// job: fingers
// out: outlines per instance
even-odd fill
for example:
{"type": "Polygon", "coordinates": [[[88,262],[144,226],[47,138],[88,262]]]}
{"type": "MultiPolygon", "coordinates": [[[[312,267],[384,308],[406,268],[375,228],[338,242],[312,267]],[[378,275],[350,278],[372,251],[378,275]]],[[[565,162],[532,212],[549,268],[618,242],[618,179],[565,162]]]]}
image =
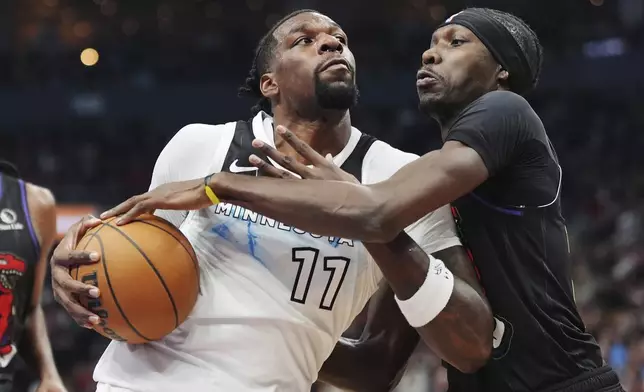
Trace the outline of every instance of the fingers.
{"type": "Polygon", "coordinates": [[[52,270],[53,285],[69,295],[83,295],[92,298],[97,298],[100,296],[100,292],[97,287],[75,280],[69,273],[67,269],[61,267],[57,267],[52,270]]]}
{"type": "Polygon", "coordinates": [[[89,328],[100,322],[99,317],[86,309],[76,300],[77,296],[84,296],[90,298],[98,298],[100,294],[99,288],[74,280],[69,273],[69,267],[73,265],[96,263],[101,256],[95,251],[74,250],[78,242],[86,233],[90,229],[98,225],[102,222],[95,217],[88,215],[74,225],[67,233],[53,253],[51,260],[51,273],[55,299],[63,306],[79,325],[89,328]]]}
{"type": "Polygon", "coordinates": [[[69,268],[74,265],[91,264],[95,263],[100,260],[100,254],[94,251],[75,250],[67,252],[63,251],[59,252],[56,250],[52,256],[51,262],[55,265],[69,268]]]}
{"type": "Polygon", "coordinates": [[[139,202],[141,195],[137,195],[139,196],[134,196],[114,207],[104,212],[99,217],[104,220],[108,219],[112,217],[120,215],[132,209],[139,202]]]}
{"type": "Polygon", "coordinates": [[[98,288],[75,280],[69,274],[65,268],[58,266],[52,269],[53,290],[56,301],[61,304],[74,320],[82,326],[87,327],[97,324],[100,320],[98,316],[83,307],[76,298],[83,296],[90,298],[98,298],[100,295],[98,288]]]}
{"type": "Polygon", "coordinates": [[[147,196],[149,192],[145,194],[134,196],[111,209],[104,212],[100,215],[101,219],[108,219],[117,216],[122,215],[116,222],[117,225],[124,225],[129,223],[142,214],[154,212],[155,209],[150,207],[150,200],[147,196]]]}
{"type": "Polygon", "coordinates": [[[309,178],[312,174],[309,168],[292,157],[286,155],[278,151],[273,147],[262,141],[255,139],[252,143],[253,147],[257,148],[269,157],[273,159],[276,163],[290,171],[298,174],[303,178],[309,178]]]}
{"type": "Polygon", "coordinates": [[[254,154],[249,157],[249,162],[254,166],[258,168],[265,174],[268,176],[276,178],[293,179],[298,179],[295,175],[285,170],[281,170],[269,164],[254,154]]]}
{"type": "Polygon", "coordinates": [[[53,252],[51,260],[52,266],[57,265],[67,267],[77,264],[87,264],[97,262],[100,258],[99,253],[80,250],[75,250],[78,243],[85,234],[87,230],[98,225],[102,222],[89,214],[70,228],[63,239],[53,252]]]}
{"type": "Polygon", "coordinates": [[[124,225],[134,220],[139,216],[146,213],[153,213],[155,209],[148,206],[150,205],[149,200],[143,200],[134,205],[131,209],[121,216],[116,222],[117,225],[124,225]]]}
{"type": "Polygon", "coordinates": [[[75,238],[75,243],[73,244],[74,248],[76,245],[85,234],[89,230],[101,224],[102,222],[101,220],[91,215],[86,215],[80,222],[80,224],[76,226],[74,238],[75,238]]]}
{"type": "Polygon", "coordinates": [[[100,323],[100,318],[96,315],[85,308],[75,299],[72,298],[63,292],[55,295],[56,300],[81,327],[90,328],[100,323]]]}
{"type": "Polygon", "coordinates": [[[276,132],[288,143],[294,148],[297,153],[316,166],[327,162],[324,157],[317,152],[305,142],[301,140],[293,133],[283,126],[279,125],[276,128],[276,132]]]}

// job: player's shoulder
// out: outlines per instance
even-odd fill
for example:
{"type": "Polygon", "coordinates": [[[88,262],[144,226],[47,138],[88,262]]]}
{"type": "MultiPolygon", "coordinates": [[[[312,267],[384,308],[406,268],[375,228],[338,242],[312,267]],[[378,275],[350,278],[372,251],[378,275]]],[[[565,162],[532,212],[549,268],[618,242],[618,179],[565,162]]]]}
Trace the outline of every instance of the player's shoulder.
{"type": "Polygon", "coordinates": [[[39,241],[46,241],[56,234],[56,200],[51,190],[45,187],[25,182],[25,189],[29,214],[36,231],[39,241]]]}
{"type": "Polygon", "coordinates": [[[25,187],[31,210],[33,202],[34,207],[38,206],[38,208],[49,209],[55,208],[56,203],[55,198],[51,190],[45,187],[26,182],[25,183],[25,187]]]}
{"type": "Polygon", "coordinates": [[[497,90],[487,93],[475,100],[465,109],[460,114],[452,126],[451,133],[457,130],[476,130],[501,134],[508,132],[516,133],[517,130],[538,130],[543,127],[539,118],[527,100],[523,97],[513,92],[497,90]]]}
{"type": "Polygon", "coordinates": [[[229,122],[231,123],[214,124],[192,123],[181,128],[170,140],[166,145],[160,155],[163,160],[170,160],[174,162],[185,161],[191,162],[203,155],[212,155],[213,149],[232,137],[236,122],[229,122]]]}
{"type": "Polygon", "coordinates": [[[153,185],[157,186],[161,183],[184,180],[200,176],[211,168],[213,162],[220,154],[220,146],[226,148],[233,136],[235,127],[235,122],[212,125],[199,123],[190,124],[181,128],[169,141],[158,156],[153,174],[153,185]]]}
{"type": "Polygon", "coordinates": [[[418,155],[400,150],[383,141],[377,140],[370,147],[365,156],[363,163],[363,182],[367,184],[386,180],[402,167],[418,158],[418,155]]]}
{"type": "Polygon", "coordinates": [[[381,140],[376,140],[372,145],[367,154],[379,154],[380,157],[386,159],[391,159],[397,161],[405,162],[403,165],[412,161],[418,158],[418,155],[400,150],[381,140]]]}
{"type": "Polygon", "coordinates": [[[510,116],[525,115],[534,115],[535,113],[529,102],[522,96],[510,91],[500,90],[488,92],[472,103],[468,109],[471,112],[483,114],[490,113],[494,114],[495,117],[500,118],[506,115],[510,116]]]}
{"type": "Polygon", "coordinates": [[[479,98],[480,103],[498,108],[502,107],[521,108],[531,108],[529,102],[522,96],[513,92],[505,90],[495,90],[485,94],[479,98]]]}
{"type": "Polygon", "coordinates": [[[186,125],[179,129],[174,136],[171,141],[180,142],[201,143],[221,138],[224,133],[228,130],[234,129],[236,122],[227,122],[229,123],[214,124],[194,123],[186,125]]]}

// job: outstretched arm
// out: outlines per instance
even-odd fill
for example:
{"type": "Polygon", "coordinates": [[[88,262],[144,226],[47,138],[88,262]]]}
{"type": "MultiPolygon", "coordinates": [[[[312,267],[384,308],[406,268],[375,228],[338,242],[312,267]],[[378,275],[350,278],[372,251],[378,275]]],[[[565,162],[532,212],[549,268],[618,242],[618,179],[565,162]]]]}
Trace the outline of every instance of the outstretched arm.
{"type": "MultiPolygon", "coordinates": [[[[454,201],[473,190],[486,180],[509,167],[519,165],[536,165],[532,157],[521,154],[526,143],[538,143],[550,148],[543,125],[526,100],[511,92],[497,91],[486,94],[463,110],[450,128],[446,141],[440,150],[431,152],[406,165],[385,181],[368,186],[331,182],[309,181],[305,184],[289,181],[251,181],[247,178],[233,178],[229,175],[216,176],[211,183],[222,198],[234,201],[240,200],[255,211],[308,231],[376,242],[389,242],[405,227],[436,208],[454,201]]],[[[307,157],[307,146],[284,128],[278,127],[278,133],[303,156],[307,157]]]]}
{"type": "MultiPolygon", "coordinates": [[[[403,167],[387,180],[371,185],[363,185],[339,181],[333,181],[262,178],[243,176],[227,173],[219,173],[200,179],[165,184],[147,193],[135,196],[102,214],[102,219],[124,214],[116,224],[126,224],[140,214],[160,210],[196,210],[210,206],[216,201],[204,191],[204,185],[208,185],[221,200],[234,203],[282,222],[316,234],[342,237],[377,243],[390,242],[406,227],[430,212],[459,198],[474,189],[488,178],[488,171],[482,159],[474,149],[455,141],[446,143],[441,150],[430,152],[403,167]]],[[[308,153],[299,151],[303,156],[308,153]]]]}
{"type": "MultiPolygon", "coordinates": [[[[441,150],[433,151],[406,165],[387,180],[371,185],[362,185],[336,181],[319,181],[277,180],[269,178],[253,178],[225,173],[217,174],[211,178],[210,185],[221,200],[229,200],[287,224],[323,235],[333,235],[373,242],[389,242],[406,227],[428,213],[465,195],[487,179],[488,171],[483,161],[476,151],[458,142],[447,142],[441,150]]],[[[283,136],[288,140],[290,131],[283,136]]]]}

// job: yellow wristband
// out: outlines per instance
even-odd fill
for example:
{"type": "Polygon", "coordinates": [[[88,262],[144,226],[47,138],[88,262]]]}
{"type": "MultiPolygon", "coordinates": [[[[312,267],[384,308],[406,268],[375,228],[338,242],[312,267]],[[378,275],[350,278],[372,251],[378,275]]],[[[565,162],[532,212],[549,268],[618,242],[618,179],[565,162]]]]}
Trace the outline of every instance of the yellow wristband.
{"type": "Polygon", "coordinates": [[[212,174],[204,178],[204,189],[207,196],[214,206],[220,203],[220,201],[212,189],[208,184],[210,177],[212,177],[212,174]]]}

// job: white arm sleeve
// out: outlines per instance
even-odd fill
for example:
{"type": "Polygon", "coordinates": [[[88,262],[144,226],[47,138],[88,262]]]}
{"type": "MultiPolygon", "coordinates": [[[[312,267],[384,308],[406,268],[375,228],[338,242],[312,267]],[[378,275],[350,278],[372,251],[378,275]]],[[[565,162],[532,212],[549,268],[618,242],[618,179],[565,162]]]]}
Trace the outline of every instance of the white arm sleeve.
{"type": "MultiPolygon", "coordinates": [[[[226,146],[225,141],[229,143],[234,132],[234,123],[218,125],[191,124],[180,129],[164,148],[157,159],[153,172],[149,190],[170,182],[184,181],[204,177],[211,173],[220,171],[221,163],[225,157],[217,154],[219,147],[226,146]]],[[[189,212],[186,211],[166,210],[157,210],[154,214],[167,220],[179,228],[189,212]]]]}
{"type": "MultiPolygon", "coordinates": [[[[405,229],[407,233],[428,255],[451,247],[461,245],[456,229],[450,206],[446,205],[425,216],[405,229]]],[[[383,142],[376,141],[365,156],[363,167],[363,183],[370,184],[386,180],[402,167],[418,158],[418,156],[398,150],[383,142]]],[[[375,282],[379,282],[383,277],[379,268],[374,267],[373,278],[375,282]]]]}

